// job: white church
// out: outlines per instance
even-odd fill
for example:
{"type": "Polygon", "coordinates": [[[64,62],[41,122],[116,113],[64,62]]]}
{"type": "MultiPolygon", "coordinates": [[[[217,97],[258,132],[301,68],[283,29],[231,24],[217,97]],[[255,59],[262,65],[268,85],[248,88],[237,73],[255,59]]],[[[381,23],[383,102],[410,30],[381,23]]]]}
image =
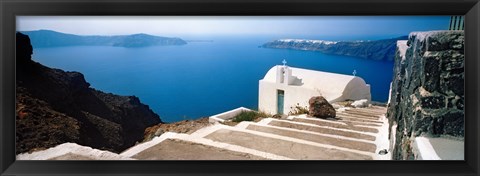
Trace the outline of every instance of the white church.
{"type": "Polygon", "coordinates": [[[309,99],[314,96],[322,96],[331,103],[341,101],[366,99],[369,101],[371,100],[370,85],[365,82],[362,78],[352,75],[346,75],[326,72],[297,68],[287,66],[284,59],[283,65],[278,65],[273,67],[268,71],[263,79],[259,80],[259,110],[271,114],[288,114],[291,110],[291,108],[296,106],[307,107],[309,99]]]}

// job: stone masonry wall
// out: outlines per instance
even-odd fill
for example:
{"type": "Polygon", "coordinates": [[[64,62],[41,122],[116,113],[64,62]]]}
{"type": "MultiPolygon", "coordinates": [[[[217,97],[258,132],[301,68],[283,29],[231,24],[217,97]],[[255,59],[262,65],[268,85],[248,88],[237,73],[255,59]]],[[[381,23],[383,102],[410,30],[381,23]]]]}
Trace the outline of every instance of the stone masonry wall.
{"type": "Polygon", "coordinates": [[[393,77],[387,115],[389,120],[391,147],[393,154],[393,158],[398,160],[413,159],[413,155],[411,149],[411,141],[417,136],[436,136],[445,135],[459,137],[464,137],[464,31],[430,31],[428,32],[414,32],[409,35],[408,41],[398,41],[394,64],[393,77]]]}

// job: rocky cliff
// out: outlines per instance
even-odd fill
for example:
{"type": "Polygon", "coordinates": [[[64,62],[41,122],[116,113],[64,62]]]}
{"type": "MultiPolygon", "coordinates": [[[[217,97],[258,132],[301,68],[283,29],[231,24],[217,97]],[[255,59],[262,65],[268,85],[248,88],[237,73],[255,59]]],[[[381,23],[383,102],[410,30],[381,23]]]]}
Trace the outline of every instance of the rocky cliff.
{"type": "Polygon", "coordinates": [[[411,149],[411,141],[418,136],[446,136],[464,137],[464,31],[431,31],[429,32],[415,32],[410,34],[407,41],[398,41],[394,64],[394,72],[387,115],[390,123],[390,140],[392,141],[393,159],[413,159],[413,155],[411,149]]]}
{"type": "Polygon", "coordinates": [[[395,54],[396,44],[396,40],[403,40],[407,39],[407,36],[403,36],[397,38],[380,40],[370,41],[335,41],[313,40],[285,39],[276,40],[262,45],[262,47],[267,48],[290,49],[301,50],[314,51],[318,51],[326,54],[330,54],[348,56],[358,57],[366,59],[382,60],[391,61],[393,60],[395,54]]]}
{"type": "Polygon", "coordinates": [[[71,142],[93,147],[94,148],[118,152],[130,147],[143,140],[144,131],[148,127],[162,123],[159,116],[152,111],[147,105],[142,104],[136,96],[119,96],[90,88],[90,84],[86,82],[83,75],[77,72],[66,72],[59,69],[48,68],[31,60],[32,48],[29,37],[20,33],[16,33],[16,53],[17,57],[16,74],[16,150],[17,154],[37,149],[49,148],[62,143],[71,142]]]}

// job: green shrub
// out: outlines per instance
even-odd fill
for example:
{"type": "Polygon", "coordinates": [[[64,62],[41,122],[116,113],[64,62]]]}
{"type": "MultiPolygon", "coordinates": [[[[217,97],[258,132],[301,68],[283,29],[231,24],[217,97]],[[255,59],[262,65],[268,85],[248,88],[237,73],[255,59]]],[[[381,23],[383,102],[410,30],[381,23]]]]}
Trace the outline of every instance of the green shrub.
{"type": "Polygon", "coordinates": [[[307,107],[303,107],[299,106],[299,105],[298,103],[295,107],[291,107],[291,112],[290,110],[289,115],[293,115],[308,114],[309,112],[309,111],[307,107]]]}
{"type": "Polygon", "coordinates": [[[242,111],[241,113],[236,116],[232,119],[232,122],[251,121],[253,121],[258,118],[265,118],[269,115],[263,112],[253,111],[242,111]]]}

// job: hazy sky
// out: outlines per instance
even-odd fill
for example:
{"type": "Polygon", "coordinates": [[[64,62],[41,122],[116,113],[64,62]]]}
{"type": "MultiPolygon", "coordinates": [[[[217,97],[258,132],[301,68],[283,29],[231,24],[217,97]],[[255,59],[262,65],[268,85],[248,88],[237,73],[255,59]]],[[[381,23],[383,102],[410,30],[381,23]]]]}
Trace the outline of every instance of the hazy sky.
{"type": "Polygon", "coordinates": [[[398,35],[405,35],[413,31],[438,30],[444,30],[448,29],[450,16],[356,16],[352,17],[344,16],[312,16],[288,17],[284,16],[236,17],[231,16],[209,17],[187,16],[181,17],[167,16],[145,17],[81,16],[77,17],[65,16],[17,16],[17,31],[26,31],[44,29],[53,30],[66,33],[85,35],[110,35],[143,33],[164,36],[208,35],[225,34],[223,35],[238,34],[257,34],[288,35],[319,35],[323,36],[354,35],[374,35],[378,34],[395,36],[398,35]]]}

